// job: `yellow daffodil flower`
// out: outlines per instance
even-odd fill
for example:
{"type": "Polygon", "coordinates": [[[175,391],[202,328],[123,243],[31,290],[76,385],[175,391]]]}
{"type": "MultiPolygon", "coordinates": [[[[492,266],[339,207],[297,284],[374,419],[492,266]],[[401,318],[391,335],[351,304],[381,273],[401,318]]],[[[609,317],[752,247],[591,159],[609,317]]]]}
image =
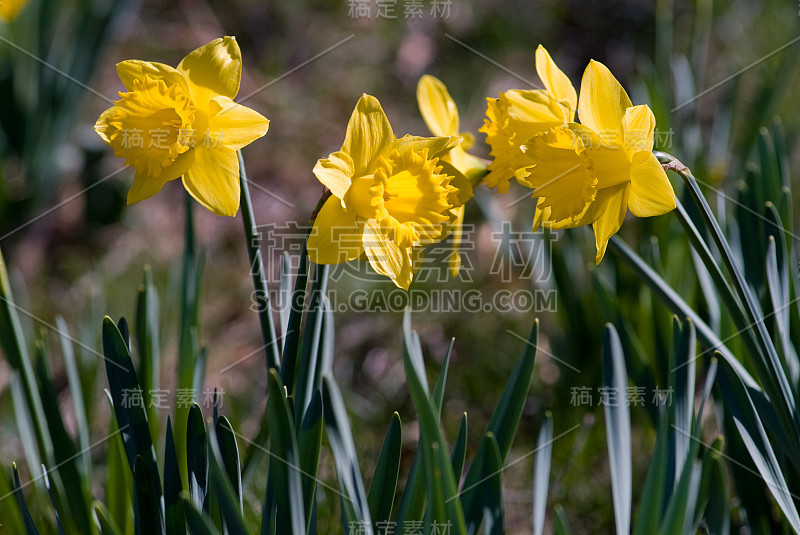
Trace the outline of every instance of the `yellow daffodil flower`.
{"type": "Polygon", "coordinates": [[[457,275],[461,265],[461,258],[459,254],[459,248],[463,238],[463,230],[465,203],[473,196],[471,178],[484,170],[486,166],[483,160],[466,152],[474,143],[474,136],[470,133],[460,131],[460,120],[457,108],[445,85],[438,79],[430,75],[425,75],[419,80],[417,88],[417,99],[421,114],[430,131],[436,136],[460,136],[465,140],[439,159],[451,165],[447,172],[455,177],[450,183],[459,189],[458,204],[451,210],[454,220],[452,228],[452,251],[449,258],[449,268],[452,275],[457,275]]]}
{"type": "Polygon", "coordinates": [[[596,263],[603,258],[609,238],[619,230],[629,209],[636,217],[657,216],[673,210],[676,206],[674,192],[665,172],[652,152],[654,140],[655,117],[647,105],[633,106],[625,90],[603,64],[592,60],[583,74],[578,111],[581,124],[572,123],[556,127],[533,137],[522,148],[535,164],[523,182],[534,189],[534,197],[538,197],[534,230],[542,223],[554,228],[569,228],[592,224],[596,242],[596,263]]]}
{"type": "Polygon", "coordinates": [[[375,271],[390,278],[399,288],[408,289],[413,277],[413,260],[419,247],[442,239],[451,216],[450,211],[458,200],[458,189],[450,184],[453,177],[443,172],[437,159],[459,144],[462,138],[445,136],[428,138],[407,135],[397,139],[377,98],[365,94],[359,100],[351,116],[341,150],[319,160],[314,168],[314,174],[331,193],[316,216],[307,247],[309,258],[317,264],[336,264],[352,260],[364,253],[375,271]]]}
{"type": "Polygon", "coordinates": [[[534,162],[521,150],[521,146],[530,138],[553,127],[573,122],[577,105],[577,93],[567,77],[556,65],[545,48],[540,45],[536,51],[536,70],[545,87],[537,90],[511,90],[500,93],[497,99],[489,98],[484,126],[479,130],[487,135],[487,142],[490,146],[493,160],[489,167],[489,173],[484,180],[489,187],[496,187],[499,194],[508,192],[510,179],[515,177],[520,181],[527,176],[534,162]]]}
{"type": "Polygon", "coordinates": [[[236,151],[267,133],[269,121],[254,110],[233,102],[239,90],[242,63],[240,49],[234,37],[223,37],[200,47],[185,57],[176,68],[159,63],[137,60],[123,61],[117,65],[117,72],[127,91],[119,93],[120,99],[100,116],[94,128],[103,140],[113,147],[115,155],[125,159],[125,165],[136,168],[136,176],[127,197],[129,205],[155,195],[167,182],[182,177],[183,186],[201,205],[217,215],[234,216],[238,210],[240,198],[239,167],[236,151]]]}
{"type": "Polygon", "coordinates": [[[0,19],[6,22],[10,22],[14,21],[20,12],[27,3],[27,0],[0,0],[0,19]]]}

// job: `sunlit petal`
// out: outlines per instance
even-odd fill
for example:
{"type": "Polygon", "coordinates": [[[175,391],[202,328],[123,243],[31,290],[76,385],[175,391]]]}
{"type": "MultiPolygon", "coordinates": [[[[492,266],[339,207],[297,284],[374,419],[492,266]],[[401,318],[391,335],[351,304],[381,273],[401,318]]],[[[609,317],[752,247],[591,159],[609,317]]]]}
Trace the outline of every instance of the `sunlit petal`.
{"type": "Polygon", "coordinates": [[[458,136],[460,127],[457,108],[445,85],[438,79],[430,75],[425,75],[419,80],[417,88],[417,99],[421,114],[429,130],[436,136],[458,136]]]}
{"type": "Polygon", "coordinates": [[[365,222],[363,238],[364,249],[371,265],[376,272],[388,277],[400,288],[407,290],[411,283],[413,274],[412,247],[401,248],[382,231],[380,223],[375,219],[365,222]]]}
{"type": "Polygon", "coordinates": [[[578,100],[575,89],[567,77],[557,66],[543,46],[539,45],[536,51],[536,70],[545,86],[549,92],[562,107],[564,114],[564,118],[563,122],[573,122],[578,100]]]}
{"type": "Polygon", "coordinates": [[[630,184],[622,184],[611,188],[606,189],[602,198],[598,198],[597,203],[598,216],[593,225],[597,251],[596,256],[596,263],[599,264],[605,253],[608,240],[619,230],[626,216],[630,191],[630,184]]]}
{"type": "Polygon", "coordinates": [[[353,162],[355,176],[367,174],[378,156],[395,138],[390,124],[378,100],[372,96],[365,94],[359,99],[348,124],[344,143],[341,150],[350,155],[353,162]]]}
{"type": "Polygon", "coordinates": [[[607,144],[620,145],[621,141],[619,138],[622,119],[626,111],[632,104],[626,92],[604,64],[591,60],[583,75],[580,90],[580,97],[578,105],[578,113],[581,123],[596,132],[607,144]]]}
{"type": "Polygon", "coordinates": [[[229,97],[218,96],[211,100],[209,111],[209,134],[213,140],[234,151],[240,149],[266,134],[270,121],[257,112],[245,106],[233,102],[229,97]]]}
{"type": "Polygon", "coordinates": [[[635,163],[631,169],[631,187],[630,198],[628,202],[631,212],[638,217],[649,217],[661,215],[676,208],[675,194],[667,175],[655,156],[651,153],[647,153],[647,157],[640,163],[635,163]]]}
{"type": "Polygon", "coordinates": [[[203,89],[207,90],[214,94],[208,98],[218,95],[235,98],[239,90],[242,66],[241,52],[235,37],[227,36],[223,38],[218,38],[198,48],[186,56],[178,65],[177,70],[186,76],[192,86],[200,89],[199,93],[207,93],[203,89]]]}
{"type": "Polygon", "coordinates": [[[234,216],[238,211],[240,199],[239,164],[236,153],[199,147],[194,150],[194,162],[192,166],[183,176],[183,182],[184,186],[194,199],[210,211],[220,216],[234,216]]]}
{"type": "Polygon", "coordinates": [[[310,260],[318,264],[338,264],[358,258],[363,252],[362,241],[363,225],[357,222],[355,213],[342,208],[340,201],[332,195],[324,204],[316,218],[308,240],[307,249],[310,260]]]}

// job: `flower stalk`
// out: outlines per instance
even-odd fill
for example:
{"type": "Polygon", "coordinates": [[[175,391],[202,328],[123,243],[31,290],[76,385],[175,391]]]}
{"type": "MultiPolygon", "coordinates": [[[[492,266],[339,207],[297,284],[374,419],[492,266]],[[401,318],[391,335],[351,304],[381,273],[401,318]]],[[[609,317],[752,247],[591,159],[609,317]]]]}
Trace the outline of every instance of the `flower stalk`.
{"type": "Polygon", "coordinates": [[[254,289],[253,299],[256,305],[266,357],[267,368],[280,369],[280,356],[277,345],[276,333],[272,313],[263,259],[260,247],[259,233],[256,224],[249,188],[249,184],[241,151],[237,151],[238,156],[241,198],[240,203],[246,243],[249,258],[254,289]]]}

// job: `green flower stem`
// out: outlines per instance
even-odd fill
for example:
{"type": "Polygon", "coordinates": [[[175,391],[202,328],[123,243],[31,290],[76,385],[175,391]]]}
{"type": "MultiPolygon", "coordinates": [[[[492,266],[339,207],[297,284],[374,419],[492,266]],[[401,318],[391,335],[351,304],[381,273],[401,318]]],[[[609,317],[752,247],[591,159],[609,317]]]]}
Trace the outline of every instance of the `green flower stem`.
{"type": "MultiPolygon", "coordinates": [[[[788,421],[783,424],[790,424],[793,431],[789,436],[800,437],[800,418],[790,384],[787,378],[774,345],[768,333],[754,296],[746,282],[741,268],[736,262],[730,246],[726,239],[718,222],[712,212],[691,171],[670,155],[658,152],[656,155],[662,163],[681,176],[692,198],[699,210],[704,222],[712,237],[729,274],[732,278],[732,286],[738,297],[746,316],[748,331],[752,327],[756,327],[754,335],[762,351],[753,356],[762,356],[762,368],[766,368],[765,387],[771,399],[781,408],[781,412],[788,421]],[[777,402],[782,399],[783,403],[777,402]]],[[[702,255],[703,251],[697,250],[702,255]]]]}
{"type": "Polygon", "coordinates": [[[280,358],[267,285],[263,260],[259,244],[259,234],[256,226],[250,194],[248,181],[241,151],[238,151],[240,174],[241,201],[242,217],[254,288],[263,342],[266,355],[268,369],[271,368],[280,369],[280,358]]]}

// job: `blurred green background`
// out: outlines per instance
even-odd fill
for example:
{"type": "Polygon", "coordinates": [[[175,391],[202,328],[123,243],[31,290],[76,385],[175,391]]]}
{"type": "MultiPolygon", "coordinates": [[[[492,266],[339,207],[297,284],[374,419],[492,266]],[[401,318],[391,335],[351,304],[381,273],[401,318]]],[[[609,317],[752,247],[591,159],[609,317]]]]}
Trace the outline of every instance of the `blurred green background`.
{"type": "MultiPolygon", "coordinates": [[[[97,349],[102,315],[132,316],[144,265],[150,265],[163,305],[164,388],[173,388],[178,339],[178,282],[183,243],[183,193],[179,183],[170,183],[153,199],[128,207],[123,201],[133,176],[92,131],[95,120],[121,88],[113,64],[132,57],[176,65],[186,53],[218,36],[235,35],[243,51],[244,67],[240,97],[272,121],[267,136],[244,149],[258,224],[306,223],[322,191],[311,171],[315,161],[340,147],[349,114],[363,91],[379,98],[397,134],[428,135],[415,101],[416,82],[423,73],[438,76],[448,87],[460,110],[462,129],[476,134],[475,155],[489,158],[481,133],[486,97],[538,81],[533,64],[535,48],[542,43],[576,86],[589,58],[604,62],[628,90],[634,103],[653,107],[665,149],[690,167],[723,209],[731,200],[715,193],[716,187],[733,196],[752,157],[759,128],[780,117],[786,136],[792,178],[800,168],[798,145],[798,4],[778,1],[439,1],[441,11],[432,14],[432,0],[421,1],[422,17],[406,17],[410,0],[394,2],[394,18],[377,18],[379,7],[371,1],[369,17],[350,12],[359,2],[308,1],[294,2],[181,0],[176,2],[31,1],[13,24],[0,26],[0,242],[29,334],[48,328],[60,314],[85,346],[97,349]]],[[[605,437],[597,393],[600,384],[603,316],[593,284],[603,280],[617,296],[665,389],[668,345],[651,318],[669,326],[669,315],[611,255],[596,269],[590,230],[570,230],[549,243],[540,235],[524,244],[544,253],[537,277],[527,278],[517,266],[512,283],[493,272],[505,220],[518,232],[529,231],[535,202],[520,187],[501,197],[481,187],[466,212],[475,240],[465,248],[467,275],[460,280],[417,282],[412,288],[426,293],[443,287],[493,296],[500,290],[556,291],[555,310],[417,311],[413,318],[429,356],[441,360],[452,337],[456,339],[442,421],[451,438],[464,411],[470,412],[470,445],[473,449],[522,347],[534,317],[540,317],[543,339],[531,394],[510,460],[520,459],[504,476],[508,532],[529,532],[533,449],[544,410],[552,410],[556,436],[580,424],[554,444],[550,500],[563,505],[576,533],[610,533],[613,521],[605,437]],[[575,406],[571,401],[575,387],[592,388],[593,406],[575,406]]],[[[197,239],[207,258],[202,289],[201,339],[208,347],[207,386],[224,390],[224,411],[242,434],[253,437],[264,411],[266,380],[257,315],[251,311],[249,267],[239,220],[220,218],[195,209],[197,239]]],[[[409,422],[414,415],[402,376],[400,311],[338,311],[335,374],[345,393],[361,459],[371,467],[393,409],[409,422]]],[[[622,236],[650,260],[662,266],[668,282],[702,306],[687,243],[671,217],[626,222],[622,236]]],[[[0,459],[24,459],[13,423],[7,362],[0,358],[0,459]]],[[[644,476],[654,440],[649,408],[634,409],[634,481],[644,476]]],[[[100,396],[106,380],[100,375],[86,401],[97,406],[92,435],[102,436],[108,428],[108,410],[100,396]]],[[[61,403],[70,407],[65,374],[57,358],[52,365],[61,403]]],[[[265,250],[272,282],[277,280],[280,250],[265,250]]],[[[331,289],[344,294],[357,284],[346,278],[331,283],[331,289]]],[[[246,507],[258,510],[260,493],[245,490],[246,507]]],[[[390,281],[368,282],[370,290],[391,291],[390,281]]],[[[417,438],[407,426],[404,442],[413,449],[417,438]]],[[[252,489],[263,489],[263,476],[253,478],[252,489]]],[[[81,362],[97,358],[79,347],[81,362]]],[[[406,454],[400,474],[407,473],[412,456],[406,454]]],[[[652,384],[645,399],[652,406],[652,384]]],[[[91,454],[102,460],[102,446],[91,454]]]]}

